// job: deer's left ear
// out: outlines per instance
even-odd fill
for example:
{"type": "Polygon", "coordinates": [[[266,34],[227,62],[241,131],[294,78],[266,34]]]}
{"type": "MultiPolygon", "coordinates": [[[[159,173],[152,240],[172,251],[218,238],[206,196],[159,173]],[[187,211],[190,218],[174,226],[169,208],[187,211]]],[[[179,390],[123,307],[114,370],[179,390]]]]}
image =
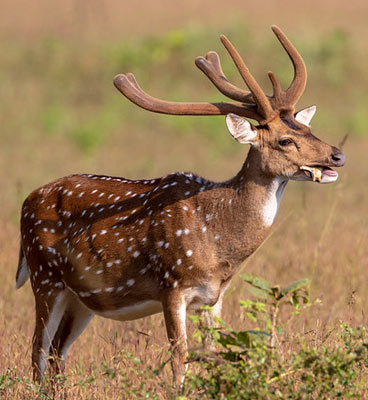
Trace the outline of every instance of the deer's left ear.
{"type": "Polygon", "coordinates": [[[309,107],[308,107],[300,111],[295,114],[295,120],[307,126],[310,126],[310,123],[316,111],[316,106],[314,105],[309,107]]]}
{"type": "Polygon", "coordinates": [[[258,134],[257,130],[252,126],[250,122],[234,114],[231,113],[226,116],[226,123],[230,133],[234,139],[243,144],[249,144],[254,145],[256,142],[258,134]]]}

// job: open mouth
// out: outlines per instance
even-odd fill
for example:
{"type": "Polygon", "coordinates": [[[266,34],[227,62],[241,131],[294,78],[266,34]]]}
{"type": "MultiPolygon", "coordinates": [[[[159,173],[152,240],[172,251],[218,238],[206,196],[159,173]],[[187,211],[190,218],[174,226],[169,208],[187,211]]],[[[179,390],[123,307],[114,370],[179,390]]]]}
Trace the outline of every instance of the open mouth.
{"type": "Polygon", "coordinates": [[[327,166],[320,166],[316,165],[318,166],[301,166],[300,168],[308,177],[312,179],[313,182],[325,183],[329,183],[334,182],[336,181],[338,177],[338,173],[334,170],[331,168],[327,166]]]}

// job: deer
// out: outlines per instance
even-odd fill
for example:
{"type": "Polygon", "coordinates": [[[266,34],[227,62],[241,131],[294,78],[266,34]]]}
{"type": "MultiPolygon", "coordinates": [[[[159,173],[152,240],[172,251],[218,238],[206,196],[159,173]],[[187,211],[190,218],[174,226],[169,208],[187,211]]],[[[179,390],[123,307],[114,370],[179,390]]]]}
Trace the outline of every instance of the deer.
{"type": "Polygon", "coordinates": [[[312,134],[310,123],[317,106],[311,106],[295,113],[295,107],[306,86],[307,72],[302,56],[278,26],[272,26],[272,30],[293,63],[294,78],[285,91],[273,72],[267,72],[274,92],[271,96],[265,94],[228,38],[221,34],[221,40],[249,90],[234,86],[224,75],[218,54],[212,51],[204,57],[197,57],[195,63],[218,90],[233,102],[174,102],[157,99],[144,92],[131,73],[116,75],[114,85],[126,98],[143,109],[158,113],[177,115],[224,115],[230,135],[241,144],[249,144],[250,148],[239,173],[224,182],[214,182],[192,173],[175,173],[155,179],[136,180],[104,175],[76,174],[58,179],[31,192],[24,202],[21,211],[21,230],[19,262],[16,278],[16,288],[21,288],[29,278],[35,298],[35,328],[33,338],[32,357],[33,379],[42,383],[48,362],[53,363],[52,353],[60,360],[57,369],[63,373],[69,348],[82,333],[95,315],[120,321],[133,320],[163,312],[168,339],[171,346],[171,364],[174,382],[182,384],[186,371],[187,349],[186,316],[188,312],[200,312],[204,305],[211,306],[207,321],[212,324],[215,316],[220,317],[224,294],[241,265],[267,237],[276,216],[286,185],[290,180],[315,182],[325,184],[337,181],[338,175],[334,168],[345,165],[345,154],[312,134]]]}

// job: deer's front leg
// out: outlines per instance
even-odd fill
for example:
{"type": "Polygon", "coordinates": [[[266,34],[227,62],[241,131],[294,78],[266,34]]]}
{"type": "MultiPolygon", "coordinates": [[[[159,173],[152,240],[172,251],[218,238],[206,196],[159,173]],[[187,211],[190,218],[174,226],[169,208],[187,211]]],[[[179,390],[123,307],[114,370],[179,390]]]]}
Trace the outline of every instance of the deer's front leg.
{"type": "MultiPolygon", "coordinates": [[[[200,329],[202,330],[208,327],[216,327],[215,317],[221,318],[221,316],[223,301],[223,292],[219,297],[219,298],[216,304],[210,309],[205,309],[200,311],[200,317],[201,315],[200,324],[200,329]]],[[[204,333],[203,342],[203,346],[204,350],[212,351],[215,350],[215,345],[213,341],[212,337],[207,330],[204,333]]]]}
{"type": "Polygon", "coordinates": [[[163,300],[163,308],[167,332],[172,349],[172,357],[171,362],[174,379],[177,385],[180,386],[184,379],[184,375],[186,371],[187,349],[186,320],[186,304],[180,293],[175,291],[168,294],[163,300]]]}

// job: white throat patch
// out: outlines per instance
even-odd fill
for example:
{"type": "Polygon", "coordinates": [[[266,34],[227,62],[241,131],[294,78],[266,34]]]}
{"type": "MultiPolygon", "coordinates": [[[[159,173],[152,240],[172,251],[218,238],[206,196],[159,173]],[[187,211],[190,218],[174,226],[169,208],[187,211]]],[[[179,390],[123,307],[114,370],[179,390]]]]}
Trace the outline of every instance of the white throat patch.
{"type": "Polygon", "coordinates": [[[262,206],[261,212],[263,221],[265,226],[267,227],[271,226],[277,214],[282,196],[287,183],[287,180],[276,177],[273,181],[268,190],[267,197],[265,201],[262,206]]]}

